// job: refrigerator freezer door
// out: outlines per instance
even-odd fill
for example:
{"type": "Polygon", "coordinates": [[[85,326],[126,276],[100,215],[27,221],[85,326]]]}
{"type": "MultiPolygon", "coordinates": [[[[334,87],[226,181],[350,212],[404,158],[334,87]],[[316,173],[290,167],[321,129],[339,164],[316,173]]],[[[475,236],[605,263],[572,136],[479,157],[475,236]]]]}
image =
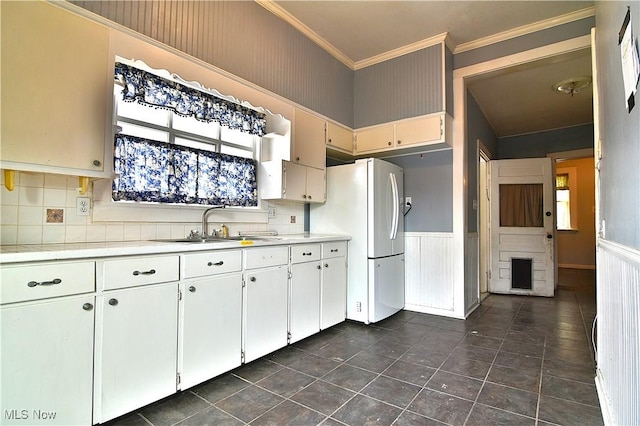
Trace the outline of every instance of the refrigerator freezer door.
{"type": "Polygon", "coordinates": [[[369,302],[368,323],[377,322],[390,316],[404,308],[405,296],[404,269],[404,255],[397,255],[388,257],[376,259],[369,259],[368,263],[369,273],[369,291],[368,304],[369,302]]]}
{"type": "Polygon", "coordinates": [[[404,238],[403,195],[403,173],[401,168],[385,161],[370,158],[368,162],[368,174],[369,178],[368,191],[368,258],[377,258],[402,253],[404,246],[403,242],[404,238]]]}

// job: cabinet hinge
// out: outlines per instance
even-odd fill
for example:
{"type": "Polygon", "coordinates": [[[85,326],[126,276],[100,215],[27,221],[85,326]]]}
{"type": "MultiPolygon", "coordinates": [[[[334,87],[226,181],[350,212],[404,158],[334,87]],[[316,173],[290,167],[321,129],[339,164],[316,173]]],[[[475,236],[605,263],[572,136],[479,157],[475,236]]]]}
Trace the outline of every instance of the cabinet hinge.
{"type": "Polygon", "coordinates": [[[287,343],[290,344],[291,342],[291,333],[289,332],[287,332],[287,343]]]}
{"type": "Polygon", "coordinates": [[[176,386],[179,386],[181,383],[181,377],[180,373],[177,373],[176,376],[176,386]]]}
{"type": "Polygon", "coordinates": [[[245,288],[246,286],[246,281],[244,277],[242,280],[242,288],[245,288]]]}
{"type": "Polygon", "coordinates": [[[491,277],[491,270],[487,271],[487,276],[490,281],[491,277]]]}
{"type": "Polygon", "coordinates": [[[292,273],[289,269],[288,274],[288,278],[291,279],[292,277],[292,273]]]}
{"type": "Polygon", "coordinates": [[[241,363],[244,364],[245,360],[245,352],[243,351],[241,351],[241,363]]]}
{"type": "Polygon", "coordinates": [[[183,294],[182,295],[182,291],[180,288],[178,291],[178,300],[182,300],[183,294]]]}

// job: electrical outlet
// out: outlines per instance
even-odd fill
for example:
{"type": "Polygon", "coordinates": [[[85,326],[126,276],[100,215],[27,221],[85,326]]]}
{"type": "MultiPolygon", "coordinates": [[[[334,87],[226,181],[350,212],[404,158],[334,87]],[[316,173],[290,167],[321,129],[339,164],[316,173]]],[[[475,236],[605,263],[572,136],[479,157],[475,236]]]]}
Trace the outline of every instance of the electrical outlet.
{"type": "Polygon", "coordinates": [[[361,302],[356,302],[356,312],[360,312],[362,311],[362,307],[361,302]]]}
{"type": "Polygon", "coordinates": [[[410,207],[412,203],[412,197],[405,197],[405,205],[406,207],[410,207]]]}
{"type": "Polygon", "coordinates": [[[276,218],[276,208],[274,207],[269,207],[268,210],[268,217],[269,219],[273,219],[276,218]]]}
{"type": "Polygon", "coordinates": [[[296,222],[296,216],[290,216],[290,222],[291,224],[295,224],[296,222]]]}
{"type": "Polygon", "coordinates": [[[90,204],[90,198],[88,197],[77,197],[76,200],[76,215],[81,216],[89,216],[91,207],[90,204]]]}

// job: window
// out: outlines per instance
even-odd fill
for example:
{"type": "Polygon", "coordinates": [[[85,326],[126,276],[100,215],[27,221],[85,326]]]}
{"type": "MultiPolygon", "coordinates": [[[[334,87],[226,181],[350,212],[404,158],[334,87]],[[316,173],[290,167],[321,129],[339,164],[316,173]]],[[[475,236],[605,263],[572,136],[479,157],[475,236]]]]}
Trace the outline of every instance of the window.
{"type": "Polygon", "coordinates": [[[254,207],[258,205],[256,170],[256,161],[258,146],[266,124],[265,115],[261,113],[203,90],[197,90],[176,79],[169,79],[118,61],[115,70],[114,98],[116,121],[119,131],[114,140],[114,167],[117,177],[113,180],[112,198],[117,201],[136,201],[254,207]]]}
{"type": "Polygon", "coordinates": [[[575,189],[576,181],[576,170],[574,166],[570,168],[558,168],[556,171],[556,219],[558,230],[573,230],[577,229],[577,193],[575,189]]]}

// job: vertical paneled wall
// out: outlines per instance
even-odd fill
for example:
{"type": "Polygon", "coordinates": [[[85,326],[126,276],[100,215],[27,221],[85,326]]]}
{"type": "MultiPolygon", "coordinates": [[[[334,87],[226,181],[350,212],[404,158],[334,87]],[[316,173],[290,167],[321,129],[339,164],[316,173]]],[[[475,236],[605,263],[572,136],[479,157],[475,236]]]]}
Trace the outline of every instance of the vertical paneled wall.
{"type": "Polygon", "coordinates": [[[213,65],[346,125],[353,127],[353,71],[334,58],[292,27],[256,3],[251,1],[71,1],[79,6],[213,65]]]}
{"type": "Polygon", "coordinates": [[[443,99],[443,45],[439,44],[355,71],[355,105],[354,122],[356,128],[437,112],[444,110],[443,99]]]}

